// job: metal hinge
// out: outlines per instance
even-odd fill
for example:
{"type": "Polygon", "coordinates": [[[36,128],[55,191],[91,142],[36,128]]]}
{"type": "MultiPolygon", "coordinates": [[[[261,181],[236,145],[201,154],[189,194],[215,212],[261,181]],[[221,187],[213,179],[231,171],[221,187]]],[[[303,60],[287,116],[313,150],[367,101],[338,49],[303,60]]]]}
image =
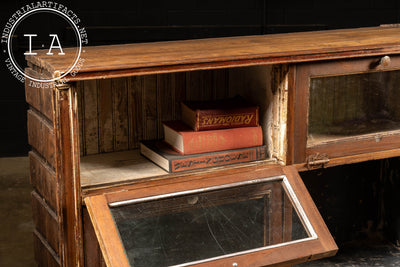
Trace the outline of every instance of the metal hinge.
{"type": "Polygon", "coordinates": [[[323,154],[317,153],[310,155],[307,159],[307,168],[309,169],[324,168],[326,164],[328,164],[330,160],[329,159],[327,154],[323,154]]]}

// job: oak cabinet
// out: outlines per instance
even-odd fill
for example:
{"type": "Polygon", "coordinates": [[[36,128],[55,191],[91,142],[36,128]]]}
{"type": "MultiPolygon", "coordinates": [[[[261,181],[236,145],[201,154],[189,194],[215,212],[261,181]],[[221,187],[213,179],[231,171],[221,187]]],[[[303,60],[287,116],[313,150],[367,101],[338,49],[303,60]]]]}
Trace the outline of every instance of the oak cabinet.
{"type": "MultiPolygon", "coordinates": [[[[68,76],[68,83],[55,83],[39,88],[27,79],[25,86],[27,102],[31,105],[28,115],[31,179],[34,189],[32,196],[35,218],[35,255],[40,266],[130,266],[150,266],[149,260],[154,260],[154,265],[241,266],[288,265],[334,255],[338,248],[296,171],[400,155],[397,139],[400,122],[398,79],[400,28],[377,27],[371,28],[285,34],[92,47],[85,47],[83,66],[75,76],[68,76]],[[139,154],[139,141],[163,138],[162,121],[180,118],[180,102],[184,100],[211,100],[239,95],[259,106],[264,143],[267,147],[267,159],[253,162],[178,173],[168,173],[139,154]]],[[[62,63],[38,51],[37,55],[27,55],[28,72],[36,77],[59,77],[62,63]]],[[[66,62],[70,56],[66,48],[66,62]]]]}

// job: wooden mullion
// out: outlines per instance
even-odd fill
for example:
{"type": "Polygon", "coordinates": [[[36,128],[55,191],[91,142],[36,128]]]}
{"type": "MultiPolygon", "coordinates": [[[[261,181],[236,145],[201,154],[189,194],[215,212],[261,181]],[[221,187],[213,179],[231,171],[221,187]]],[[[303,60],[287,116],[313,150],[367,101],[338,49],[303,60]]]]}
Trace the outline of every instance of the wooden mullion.
{"type": "Polygon", "coordinates": [[[60,238],[61,247],[60,258],[62,266],[81,266],[83,263],[82,242],[81,238],[82,234],[81,201],[81,196],[79,170],[78,127],[78,120],[76,110],[77,106],[76,97],[76,90],[73,92],[71,85],[58,85],[55,94],[55,105],[56,111],[55,122],[56,152],[56,174],[59,185],[59,194],[60,204],[59,217],[61,237],[60,238]]]}

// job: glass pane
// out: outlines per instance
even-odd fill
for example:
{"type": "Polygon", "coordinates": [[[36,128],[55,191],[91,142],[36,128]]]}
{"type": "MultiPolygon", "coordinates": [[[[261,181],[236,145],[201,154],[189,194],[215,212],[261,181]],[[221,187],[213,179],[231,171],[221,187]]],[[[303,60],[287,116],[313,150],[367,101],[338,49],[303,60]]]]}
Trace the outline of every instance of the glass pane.
{"type": "Polygon", "coordinates": [[[113,217],[116,224],[130,264],[135,267],[168,266],[206,259],[259,248],[309,237],[308,232],[292,204],[281,181],[267,182],[175,197],[110,208],[113,217]]]}
{"type": "Polygon", "coordinates": [[[400,70],[392,71],[325,77],[312,78],[310,82],[309,127],[308,134],[308,145],[316,144],[327,141],[360,135],[371,134],[379,132],[396,130],[400,129],[400,70]]]}

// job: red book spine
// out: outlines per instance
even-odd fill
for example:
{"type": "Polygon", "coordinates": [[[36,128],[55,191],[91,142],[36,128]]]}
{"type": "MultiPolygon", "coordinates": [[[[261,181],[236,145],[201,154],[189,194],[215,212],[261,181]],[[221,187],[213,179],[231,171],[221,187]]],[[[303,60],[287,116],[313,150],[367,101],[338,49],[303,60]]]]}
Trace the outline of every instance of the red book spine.
{"type": "Polygon", "coordinates": [[[243,108],[239,108],[235,110],[201,110],[197,111],[196,126],[195,130],[200,131],[216,129],[232,128],[241,127],[253,127],[258,126],[259,121],[258,114],[258,107],[247,107],[243,108]]]}
{"type": "Polygon", "coordinates": [[[164,122],[165,141],[180,152],[184,154],[194,154],[242,148],[260,146],[263,144],[262,130],[260,126],[254,127],[246,127],[215,130],[203,131],[195,131],[186,126],[182,123],[178,121],[164,122]]]}

